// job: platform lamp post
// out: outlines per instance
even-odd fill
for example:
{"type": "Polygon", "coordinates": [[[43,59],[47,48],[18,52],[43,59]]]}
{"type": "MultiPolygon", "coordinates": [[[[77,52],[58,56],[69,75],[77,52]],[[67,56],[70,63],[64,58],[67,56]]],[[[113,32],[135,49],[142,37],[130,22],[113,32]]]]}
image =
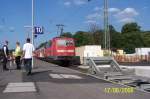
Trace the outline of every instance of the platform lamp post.
{"type": "Polygon", "coordinates": [[[110,33],[109,29],[108,16],[108,0],[104,0],[104,48],[106,52],[106,55],[107,53],[109,57],[110,55],[110,33]]]}
{"type": "MultiPolygon", "coordinates": [[[[32,43],[34,46],[34,0],[32,0],[32,43]]],[[[34,67],[34,63],[33,56],[32,57],[32,69],[34,67]]]]}

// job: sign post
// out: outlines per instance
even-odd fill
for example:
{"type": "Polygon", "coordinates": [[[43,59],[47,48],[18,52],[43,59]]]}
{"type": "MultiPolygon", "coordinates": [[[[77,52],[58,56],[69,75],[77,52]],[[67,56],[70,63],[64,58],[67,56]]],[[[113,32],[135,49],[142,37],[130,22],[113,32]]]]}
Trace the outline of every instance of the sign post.
{"type": "MultiPolygon", "coordinates": [[[[32,43],[34,46],[34,0],[32,0],[32,43]]],[[[34,67],[34,63],[33,56],[32,57],[32,69],[34,67]]]]}

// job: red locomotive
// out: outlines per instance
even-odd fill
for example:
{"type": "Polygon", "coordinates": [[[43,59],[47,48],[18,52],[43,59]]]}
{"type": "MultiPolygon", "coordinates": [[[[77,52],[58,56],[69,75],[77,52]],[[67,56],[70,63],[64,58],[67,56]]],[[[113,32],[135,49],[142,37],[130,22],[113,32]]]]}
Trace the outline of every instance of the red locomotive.
{"type": "Polygon", "coordinates": [[[73,38],[61,37],[56,37],[54,38],[48,42],[46,44],[44,47],[40,48],[39,49],[35,51],[36,57],[41,58],[52,60],[57,60],[58,62],[58,60],[64,63],[65,61],[65,63],[71,61],[75,55],[75,45],[74,40],[73,38]]]}

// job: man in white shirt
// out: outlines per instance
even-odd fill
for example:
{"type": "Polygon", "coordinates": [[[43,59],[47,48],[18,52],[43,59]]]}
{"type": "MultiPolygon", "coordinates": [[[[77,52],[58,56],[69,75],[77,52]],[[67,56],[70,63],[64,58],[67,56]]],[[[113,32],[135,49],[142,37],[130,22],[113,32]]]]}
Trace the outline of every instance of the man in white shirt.
{"type": "Polygon", "coordinates": [[[27,73],[27,75],[30,75],[32,70],[32,61],[33,51],[35,50],[33,44],[30,43],[30,38],[27,38],[26,42],[23,46],[23,53],[24,59],[24,63],[27,73]]]}

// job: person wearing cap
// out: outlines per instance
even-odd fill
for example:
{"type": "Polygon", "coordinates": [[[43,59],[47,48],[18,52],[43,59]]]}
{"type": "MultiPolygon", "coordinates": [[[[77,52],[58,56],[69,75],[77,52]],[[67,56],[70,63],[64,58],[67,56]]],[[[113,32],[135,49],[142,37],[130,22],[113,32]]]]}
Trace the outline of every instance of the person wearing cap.
{"type": "Polygon", "coordinates": [[[33,44],[30,43],[30,38],[28,38],[27,37],[26,42],[23,46],[23,50],[24,64],[25,68],[27,72],[27,75],[31,75],[32,67],[32,59],[34,48],[33,44]]]}
{"type": "Polygon", "coordinates": [[[5,42],[2,49],[3,55],[3,70],[8,70],[7,65],[9,53],[8,45],[8,41],[5,41],[5,42]]]}
{"type": "Polygon", "coordinates": [[[21,63],[20,60],[22,53],[21,49],[20,44],[19,42],[16,42],[15,57],[15,61],[17,66],[17,69],[21,69],[21,65],[20,67],[21,63]]]}

